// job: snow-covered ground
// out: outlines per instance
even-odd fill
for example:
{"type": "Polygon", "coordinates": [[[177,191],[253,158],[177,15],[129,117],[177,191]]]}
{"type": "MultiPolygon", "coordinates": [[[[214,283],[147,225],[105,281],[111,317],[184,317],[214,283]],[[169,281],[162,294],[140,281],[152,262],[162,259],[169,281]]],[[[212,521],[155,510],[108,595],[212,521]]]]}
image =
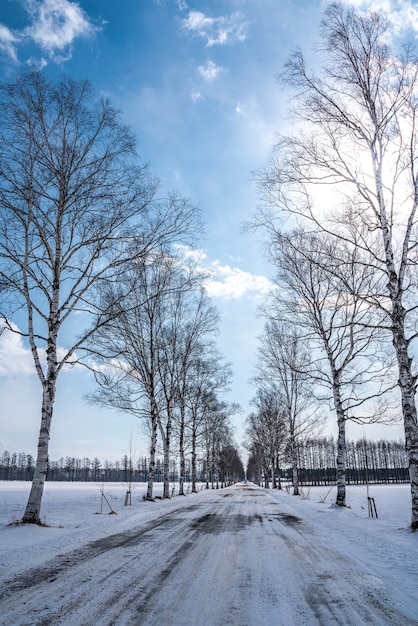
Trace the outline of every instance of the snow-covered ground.
{"type": "Polygon", "coordinates": [[[366,487],[348,486],[348,509],[334,507],[335,487],[304,488],[303,498],[242,484],[221,490],[207,490],[166,501],[144,502],[145,485],[135,485],[131,506],[124,506],[126,487],[123,483],[104,484],[105,501],[97,483],[46,483],[42,515],[47,527],[13,525],[22,515],[31,484],[0,481],[0,622],[1,626],[80,626],[169,625],[220,626],[224,624],[243,626],[286,626],[388,624],[399,626],[418,625],[418,533],[410,533],[410,485],[371,486],[370,494],[375,500],[378,518],[369,518],[366,487]]]}

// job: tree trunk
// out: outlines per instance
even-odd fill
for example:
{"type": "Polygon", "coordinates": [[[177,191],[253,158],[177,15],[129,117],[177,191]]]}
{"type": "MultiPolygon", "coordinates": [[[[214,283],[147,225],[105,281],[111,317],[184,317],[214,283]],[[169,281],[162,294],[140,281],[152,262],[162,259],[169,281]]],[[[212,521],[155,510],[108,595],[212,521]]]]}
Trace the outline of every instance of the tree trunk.
{"type": "Polygon", "coordinates": [[[346,436],[345,438],[346,422],[344,416],[338,416],[337,420],[338,428],[337,451],[337,459],[336,463],[337,467],[337,493],[336,504],[339,506],[346,506],[346,436]]]}
{"type": "Polygon", "coordinates": [[[393,339],[393,344],[395,348],[397,358],[399,373],[399,385],[401,393],[402,408],[404,424],[405,440],[405,444],[408,455],[411,490],[412,510],[411,528],[418,531],[418,427],[417,412],[415,400],[415,379],[412,373],[412,360],[408,354],[408,347],[404,332],[404,324],[403,322],[404,312],[402,307],[398,306],[398,311],[394,314],[395,322],[392,327],[393,339]]]}
{"type": "Polygon", "coordinates": [[[167,415],[167,419],[165,431],[160,422],[160,429],[162,434],[163,440],[163,468],[164,472],[163,483],[163,499],[170,499],[169,474],[169,458],[171,438],[171,411],[169,410],[167,415]]]}
{"type": "MultiPolygon", "coordinates": [[[[49,321],[49,329],[48,344],[46,352],[47,356],[47,373],[45,378],[41,367],[38,353],[31,336],[32,350],[38,375],[43,387],[40,431],[38,441],[37,458],[32,485],[22,522],[41,524],[40,514],[44,485],[48,468],[48,459],[50,431],[56,392],[56,384],[58,372],[57,361],[57,333],[58,327],[56,311],[58,307],[59,288],[55,288],[49,321]]],[[[30,328],[32,321],[30,317],[30,328]]]]}
{"type": "Polygon", "coordinates": [[[346,421],[340,393],[339,384],[334,379],[334,386],[333,391],[335,408],[337,416],[338,435],[337,442],[337,458],[336,462],[337,468],[337,493],[336,504],[339,506],[346,506],[346,457],[347,453],[346,446],[346,421]]]}
{"type": "Polygon", "coordinates": [[[212,489],[214,489],[215,473],[215,445],[216,444],[212,443],[211,463],[211,485],[212,489]]]}
{"type": "Polygon", "coordinates": [[[274,462],[274,455],[271,460],[271,471],[272,485],[272,489],[276,489],[277,485],[276,484],[276,480],[274,462]]]}
{"type": "Polygon", "coordinates": [[[150,455],[148,473],[148,480],[147,489],[146,500],[153,500],[153,488],[155,468],[155,460],[157,440],[157,428],[158,424],[157,409],[154,405],[151,408],[151,427],[150,450],[150,455]]]}
{"type": "Polygon", "coordinates": [[[282,490],[281,478],[280,473],[280,468],[279,457],[277,454],[277,458],[275,460],[275,465],[277,476],[278,483],[277,488],[280,490],[282,490]]]}
{"type": "Polygon", "coordinates": [[[196,444],[197,446],[196,439],[196,428],[193,424],[192,439],[191,465],[192,477],[192,493],[197,493],[197,463],[196,444]]]}
{"type": "Polygon", "coordinates": [[[210,475],[210,451],[208,447],[207,452],[206,465],[205,469],[206,475],[206,489],[209,489],[210,475]]]}
{"type": "Polygon", "coordinates": [[[53,413],[53,409],[55,397],[55,375],[45,382],[44,385],[42,407],[41,424],[38,442],[37,455],[37,459],[31,489],[25,511],[22,519],[22,523],[26,523],[41,524],[40,514],[43,491],[48,468],[48,454],[50,434],[50,430],[53,413]]]}
{"type": "Polygon", "coordinates": [[[289,439],[291,455],[292,471],[292,477],[293,495],[297,496],[300,495],[299,490],[298,464],[297,448],[296,445],[293,430],[291,431],[289,439]]]}
{"type": "Polygon", "coordinates": [[[179,495],[184,495],[185,467],[184,439],[184,424],[185,420],[184,411],[184,407],[182,404],[180,411],[180,420],[179,443],[180,470],[179,477],[179,495]]]}
{"type": "Polygon", "coordinates": [[[269,489],[269,483],[268,472],[268,468],[266,467],[264,471],[264,488],[269,489]]]}
{"type": "Polygon", "coordinates": [[[179,495],[184,495],[185,467],[184,441],[184,435],[183,431],[180,432],[179,443],[180,468],[179,477],[179,495]]]}

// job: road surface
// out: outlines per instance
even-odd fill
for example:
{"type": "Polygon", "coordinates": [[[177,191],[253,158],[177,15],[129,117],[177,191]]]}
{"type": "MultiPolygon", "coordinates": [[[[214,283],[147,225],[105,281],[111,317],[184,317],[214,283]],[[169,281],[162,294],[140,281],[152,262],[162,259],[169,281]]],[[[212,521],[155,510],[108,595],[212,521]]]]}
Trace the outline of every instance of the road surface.
{"type": "Polygon", "coordinates": [[[0,623],[9,626],[149,626],[153,625],[166,626],[286,626],[388,624],[407,626],[418,623],[407,618],[384,597],[379,579],[365,566],[320,543],[311,533],[309,521],[281,511],[279,502],[267,491],[252,485],[241,485],[184,499],[176,498],[183,505],[166,512],[160,508],[154,519],[129,530],[87,543],[80,550],[61,553],[41,567],[29,569],[9,579],[0,591],[0,623]]]}

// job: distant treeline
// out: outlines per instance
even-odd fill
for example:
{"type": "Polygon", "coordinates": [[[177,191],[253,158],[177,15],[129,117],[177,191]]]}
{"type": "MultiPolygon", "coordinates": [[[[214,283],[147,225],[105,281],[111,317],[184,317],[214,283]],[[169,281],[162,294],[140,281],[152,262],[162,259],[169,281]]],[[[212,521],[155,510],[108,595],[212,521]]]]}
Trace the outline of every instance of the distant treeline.
{"type": "MultiPolygon", "coordinates": [[[[404,442],[400,440],[380,440],[376,441],[363,438],[355,441],[347,441],[347,465],[346,478],[348,484],[381,483],[390,483],[409,482],[408,456],[406,452],[404,442]]],[[[332,484],[336,482],[336,467],[337,445],[333,437],[309,438],[298,446],[298,468],[300,485],[313,485],[332,484]]],[[[255,482],[261,482],[272,477],[267,476],[261,477],[256,467],[252,468],[249,464],[247,473],[249,479],[255,482]]],[[[280,478],[290,479],[292,471],[284,466],[280,473],[280,478]]]]}
{"type": "MultiPolygon", "coordinates": [[[[133,461],[126,455],[119,461],[110,461],[106,460],[102,463],[96,456],[93,460],[86,457],[81,459],[74,457],[62,457],[57,461],[51,461],[48,465],[47,480],[51,481],[108,482],[147,482],[148,476],[149,457],[142,457],[133,461]]],[[[34,471],[35,459],[29,454],[23,452],[17,453],[11,453],[5,450],[0,459],[0,480],[32,480],[34,471]]],[[[212,480],[212,476],[206,469],[206,462],[201,462],[198,466],[198,480],[212,480]]],[[[163,459],[157,458],[154,478],[155,482],[163,482],[163,459]]],[[[174,482],[178,480],[179,469],[177,460],[173,459],[170,462],[170,480],[174,482]]],[[[185,482],[191,482],[191,461],[186,459],[185,482]]]]}
{"type": "MultiPolygon", "coordinates": [[[[408,458],[402,440],[374,440],[361,439],[347,442],[347,482],[353,484],[369,482],[378,483],[409,482],[408,458]]],[[[144,457],[133,460],[125,454],[120,461],[101,461],[96,457],[92,460],[88,458],[62,457],[57,461],[50,461],[48,468],[47,480],[64,481],[147,482],[149,459],[144,457]]],[[[336,480],[336,442],[333,437],[309,438],[298,447],[300,484],[310,485],[333,484],[336,480]]],[[[34,458],[29,454],[4,451],[0,459],[0,480],[33,480],[34,458]]],[[[198,481],[211,481],[217,477],[212,476],[205,461],[199,461],[198,466],[198,481]]],[[[249,464],[247,473],[248,479],[257,482],[269,480],[271,476],[262,476],[249,464]]],[[[170,462],[170,481],[178,481],[179,467],[178,461],[173,458],[170,462]]],[[[160,483],[163,479],[163,459],[156,458],[155,480],[160,483]]],[[[279,475],[283,479],[290,478],[291,473],[285,462],[279,475]]],[[[190,481],[191,467],[190,459],[186,459],[185,481],[190,481]]]]}
{"type": "MultiPolygon", "coordinates": [[[[348,484],[356,484],[368,482],[378,483],[403,482],[409,482],[408,456],[405,449],[404,441],[370,440],[364,439],[347,442],[347,462],[346,479],[348,484]]],[[[335,461],[337,453],[336,442],[333,438],[309,439],[301,445],[299,451],[301,466],[299,477],[302,484],[312,484],[331,483],[336,481],[336,466],[335,461]]]]}

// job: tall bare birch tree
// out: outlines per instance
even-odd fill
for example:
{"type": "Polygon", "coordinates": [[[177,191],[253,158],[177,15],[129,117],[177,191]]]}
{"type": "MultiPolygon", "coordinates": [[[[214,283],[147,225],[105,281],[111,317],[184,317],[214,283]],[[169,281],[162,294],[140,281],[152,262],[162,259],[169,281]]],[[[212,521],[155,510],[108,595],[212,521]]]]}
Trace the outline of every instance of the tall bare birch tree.
{"type": "Polygon", "coordinates": [[[280,78],[282,83],[291,88],[295,131],[278,138],[271,161],[258,176],[267,207],[261,211],[263,221],[269,211],[291,213],[298,221],[345,239],[351,246],[360,248],[379,279],[379,293],[364,294],[365,299],[379,307],[387,316],[399,373],[398,377],[411,482],[412,510],[412,529],[418,529],[418,428],[415,398],[417,374],[413,345],[417,337],[416,293],[418,175],[417,166],[418,63],[410,47],[405,46],[400,54],[396,50],[388,16],[381,12],[359,13],[344,3],[336,2],[330,4],[323,17],[320,42],[317,49],[319,60],[326,59],[318,75],[308,69],[303,52],[297,51],[290,57],[280,78]]]}
{"type": "MultiPolygon", "coordinates": [[[[58,82],[50,81],[34,70],[0,86],[0,282],[7,284],[10,308],[4,307],[2,313],[7,322],[16,310],[24,308],[26,319],[19,314],[19,331],[28,340],[42,389],[41,420],[35,475],[22,522],[39,523],[43,490],[48,464],[48,450],[58,376],[66,365],[77,361],[89,337],[114,315],[114,303],[109,300],[104,309],[100,309],[97,293],[100,284],[117,282],[126,260],[143,257],[156,247],[189,230],[195,212],[186,200],[174,196],[157,202],[158,185],[138,159],[135,148],[135,138],[108,101],[96,97],[89,83],[64,79],[58,82]]],[[[9,323],[10,332],[16,332],[16,325],[9,323]]]]}
{"type": "Polygon", "coordinates": [[[317,388],[318,400],[329,402],[337,417],[337,494],[336,503],[341,506],[346,505],[346,424],[350,420],[360,423],[369,423],[382,420],[389,406],[389,398],[384,397],[394,383],[390,368],[391,362],[380,343],[383,321],[370,305],[365,304],[361,294],[370,293],[374,272],[368,267],[356,262],[357,255],[352,256],[343,242],[324,234],[306,233],[298,231],[286,234],[281,233],[271,234],[271,257],[277,269],[276,288],[271,294],[270,314],[274,317],[291,319],[303,333],[304,341],[310,344],[313,357],[307,369],[317,388]]]}

